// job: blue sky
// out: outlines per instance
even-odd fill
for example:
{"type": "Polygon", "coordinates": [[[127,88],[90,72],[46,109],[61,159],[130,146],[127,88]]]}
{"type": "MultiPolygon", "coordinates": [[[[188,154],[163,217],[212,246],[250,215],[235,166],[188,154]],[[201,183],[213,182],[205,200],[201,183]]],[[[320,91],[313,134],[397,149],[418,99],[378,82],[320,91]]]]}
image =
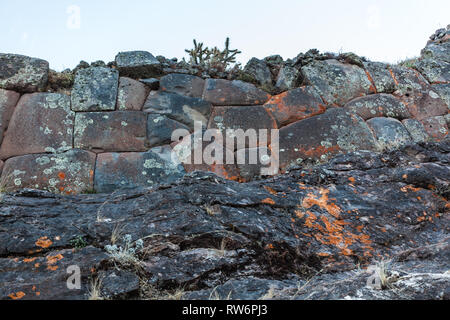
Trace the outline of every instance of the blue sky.
{"type": "Polygon", "coordinates": [[[47,59],[52,69],[74,68],[81,59],[90,62],[98,60],[112,61],[118,51],[147,50],[155,55],[163,55],[169,58],[186,56],[183,49],[192,48],[192,39],[196,38],[211,46],[222,46],[226,37],[230,36],[232,47],[244,51],[238,60],[244,64],[253,56],[260,58],[274,54],[280,54],[286,59],[312,48],[330,52],[351,51],[377,61],[396,62],[405,58],[419,55],[428,38],[436,29],[450,24],[450,0],[363,0],[318,1],[314,0],[189,0],[130,0],[126,1],[104,0],[33,0],[11,1],[3,0],[0,7],[0,52],[17,53],[47,59]]]}

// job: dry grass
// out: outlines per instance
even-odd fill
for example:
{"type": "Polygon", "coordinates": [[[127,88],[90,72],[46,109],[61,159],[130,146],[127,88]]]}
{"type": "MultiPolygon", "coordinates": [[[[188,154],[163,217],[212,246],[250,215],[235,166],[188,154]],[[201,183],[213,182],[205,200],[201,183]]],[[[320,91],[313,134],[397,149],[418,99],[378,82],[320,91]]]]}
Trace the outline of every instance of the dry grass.
{"type": "Polygon", "coordinates": [[[97,278],[95,280],[94,278],[91,282],[89,293],[89,300],[104,300],[103,296],[102,298],[101,289],[102,283],[101,279],[97,278]]]}

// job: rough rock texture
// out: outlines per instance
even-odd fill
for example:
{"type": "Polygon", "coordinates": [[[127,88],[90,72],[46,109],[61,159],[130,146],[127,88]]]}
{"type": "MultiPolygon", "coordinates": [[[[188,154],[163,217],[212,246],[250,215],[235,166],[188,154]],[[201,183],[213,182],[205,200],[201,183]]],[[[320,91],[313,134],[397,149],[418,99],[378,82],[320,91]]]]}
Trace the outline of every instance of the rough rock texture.
{"type": "Polygon", "coordinates": [[[149,93],[148,87],[144,84],[138,81],[125,77],[121,77],[119,81],[118,93],[117,100],[117,109],[120,110],[141,111],[149,93]]]}
{"type": "Polygon", "coordinates": [[[436,84],[432,86],[433,90],[434,90],[440,95],[441,99],[445,101],[450,111],[450,83],[445,83],[447,84],[436,84]]]}
{"type": "Polygon", "coordinates": [[[346,109],[358,115],[365,120],[377,117],[389,117],[394,118],[401,120],[412,117],[409,112],[405,105],[401,101],[401,100],[392,95],[388,94],[375,94],[367,96],[358,98],[351,101],[345,105],[346,109]]]}
{"type": "Polygon", "coordinates": [[[260,60],[256,58],[252,58],[247,64],[244,69],[244,72],[252,77],[258,83],[261,85],[271,85],[272,83],[272,77],[271,72],[267,64],[264,60],[260,60]]]}
{"type": "Polygon", "coordinates": [[[171,119],[163,115],[157,114],[149,114],[147,120],[147,139],[149,143],[150,147],[152,147],[171,144],[173,141],[172,136],[176,130],[185,130],[187,136],[189,134],[191,129],[185,125],[177,121],[171,119]]]}
{"type": "Polygon", "coordinates": [[[133,51],[129,52],[122,52],[117,55],[115,59],[116,65],[122,77],[123,76],[130,77],[135,79],[144,78],[149,78],[160,75],[162,70],[161,64],[151,53],[144,51],[133,51]]]}
{"type": "Polygon", "coordinates": [[[373,83],[377,92],[380,93],[394,93],[397,89],[396,84],[396,80],[392,76],[390,68],[388,64],[377,62],[365,62],[364,65],[366,71],[373,83]]]}
{"type": "Polygon", "coordinates": [[[49,69],[49,65],[47,61],[40,59],[33,58],[21,55],[0,53],[0,88],[3,89],[12,90],[25,93],[30,93],[43,90],[47,84],[49,69]]]}
{"type": "Polygon", "coordinates": [[[4,137],[0,150],[0,158],[5,159],[15,156],[28,154],[41,153],[51,153],[67,151],[72,148],[74,113],[70,108],[70,99],[67,95],[52,93],[35,93],[22,96],[15,109],[4,137]]]}
{"type": "Polygon", "coordinates": [[[161,78],[160,83],[160,89],[164,91],[176,93],[187,96],[192,97],[198,98],[202,98],[205,82],[202,78],[195,76],[183,74],[170,74],[161,78]]]}
{"type": "Polygon", "coordinates": [[[90,67],[92,68],[83,69],[77,72],[71,96],[73,111],[110,111],[115,110],[116,105],[119,76],[117,70],[101,67],[90,67]]]}
{"type": "Polygon", "coordinates": [[[2,196],[0,213],[0,299],[87,299],[95,279],[102,279],[99,291],[104,297],[144,298],[161,297],[183,287],[182,299],[363,299],[449,299],[449,222],[450,144],[446,141],[439,144],[415,145],[387,153],[357,152],[338,156],[327,164],[269,179],[243,184],[224,180],[210,173],[193,173],[174,183],[102,195],[61,196],[39,191],[26,190],[2,196]],[[81,267],[81,288],[70,290],[66,287],[67,267],[72,265],[81,267]],[[113,255],[112,240],[128,255],[113,255]]]}
{"type": "Polygon", "coordinates": [[[412,139],[415,143],[426,142],[430,140],[430,138],[421,122],[415,119],[406,119],[402,121],[403,126],[407,129],[412,139]]]}
{"type": "Polygon", "coordinates": [[[298,87],[299,81],[301,77],[301,73],[298,69],[294,67],[289,65],[286,65],[281,68],[277,77],[276,83],[275,85],[278,90],[283,91],[290,90],[295,88],[298,87]]]}
{"type": "Polygon", "coordinates": [[[250,105],[261,105],[269,101],[270,95],[264,91],[256,87],[252,84],[237,80],[232,81],[217,79],[207,79],[206,82],[203,97],[206,101],[210,102],[214,105],[221,106],[233,105],[236,106],[243,105],[241,106],[250,105]]]}
{"type": "Polygon", "coordinates": [[[101,112],[77,113],[75,118],[74,135],[74,147],[82,149],[92,150],[96,152],[103,152],[108,151],[115,152],[138,151],[147,151],[146,131],[147,119],[146,114],[142,112],[124,111],[118,111],[116,112],[101,112]]]}
{"type": "Polygon", "coordinates": [[[435,116],[437,117],[431,117],[424,120],[422,120],[425,130],[428,134],[431,137],[436,141],[440,141],[448,136],[449,131],[446,120],[444,117],[440,116],[435,116]]]}
{"type": "Polygon", "coordinates": [[[15,107],[20,97],[19,93],[12,91],[0,89],[0,146],[3,140],[3,135],[6,129],[7,128],[15,107]]]}
{"type": "Polygon", "coordinates": [[[379,149],[383,150],[397,148],[403,145],[410,143],[412,139],[408,131],[399,120],[392,118],[377,117],[377,118],[370,119],[367,123],[371,129],[372,129],[377,140],[379,149]]]}

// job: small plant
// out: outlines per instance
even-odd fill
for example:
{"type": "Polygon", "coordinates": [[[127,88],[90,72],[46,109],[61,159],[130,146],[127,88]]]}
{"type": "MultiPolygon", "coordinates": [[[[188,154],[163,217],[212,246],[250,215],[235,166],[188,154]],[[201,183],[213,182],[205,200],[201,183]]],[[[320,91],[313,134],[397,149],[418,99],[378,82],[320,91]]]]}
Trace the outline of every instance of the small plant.
{"type": "Polygon", "coordinates": [[[104,299],[101,294],[101,289],[102,283],[101,279],[97,278],[96,279],[91,281],[91,283],[89,291],[89,300],[104,300],[104,299]]]}
{"type": "Polygon", "coordinates": [[[416,65],[418,61],[418,58],[409,58],[399,62],[398,65],[401,66],[414,69],[417,69],[417,67],[416,65]]]}
{"type": "Polygon", "coordinates": [[[76,249],[80,249],[84,248],[89,245],[88,244],[84,238],[83,236],[78,236],[70,241],[70,244],[76,249]]]}
{"type": "Polygon", "coordinates": [[[137,255],[138,251],[143,250],[144,243],[142,239],[137,240],[136,242],[132,242],[132,237],[128,234],[123,237],[124,246],[119,246],[115,244],[105,246],[105,249],[113,260],[119,264],[124,267],[133,267],[138,268],[141,266],[141,262],[137,255]]]}

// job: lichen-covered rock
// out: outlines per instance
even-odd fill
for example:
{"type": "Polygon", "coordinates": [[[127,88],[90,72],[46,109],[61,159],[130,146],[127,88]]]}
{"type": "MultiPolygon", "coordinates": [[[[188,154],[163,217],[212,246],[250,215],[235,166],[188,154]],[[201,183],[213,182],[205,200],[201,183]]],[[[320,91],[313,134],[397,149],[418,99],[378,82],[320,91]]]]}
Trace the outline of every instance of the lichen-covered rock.
{"type": "Polygon", "coordinates": [[[47,190],[55,193],[76,194],[92,190],[94,178],[95,154],[89,152],[76,149],[72,149],[64,153],[56,154],[34,154],[10,158],[5,163],[3,172],[1,178],[1,182],[5,187],[6,190],[11,191],[27,188],[43,190],[47,190]]]}
{"type": "Polygon", "coordinates": [[[416,65],[420,73],[431,83],[435,83],[450,82],[450,62],[443,61],[430,59],[420,59],[416,65]]]}
{"type": "Polygon", "coordinates": [[[145,112],[127,111],[118,111],[114,112],[99,112],[77,113],[75,118],[74,135],[74,147],[81,149],[91,150],[95,152],[136,152],[148,150],[146,139],[146,134],[147,118],[145,112]]]}
{"type": "Polygon", "coordinates": [[[256,148],[241,149],[236,152],[236,163],[238,168],[241,181],[250,181],[256,178],[264,176],[268,176],[273,174],[278,173],[278,168],[273,167],[272,171],[270,167],[273,165],[276,166],[276,163],[273,163],[273,160],[277,161],[277,159],[270,158],[277,155],[273,155],[270,149],[266,147],[258,147],[256,148]]]}
{"type": "Polygon", "coordinates": [[[223,134],[225,139],[234,140],[236,132],[232,131],[228,131],[228,129],[237,130],[241,129],[244,133],[251,129],[255,137],[260,138],[259,129],[268,129],[267,134],[267,138],[266,142],[258,140],[253,146],[248,144],[253,142],[246,141],[244,146],[235,142],[235,150],[247,147],[267,146],[267,143],[270,143],[271,129],[277,129],[277,124],[275,120],[268,110],[262,106],[245,106],[235,107],[232,106],[228,107],[214,107],[208,126],[211,129],[219,129],[223,134]]]}
{"type": "Polygon", "coordinates": [[[147,138],[150,147],[162,146],[163,145],[168,145],[172,143],[172,135],[175,130],[185,130],[189,135],[190,128],[177,121],[171,119],[163,115],[155,114],[149,114],[147,121],[147,138]]]}
{"type": "Polygon", "coordinates": [[[220,106],[261,105],[269,101],[270,95],[252,84],[237,80],[231,81],[220,79],[207,79],[206,82],[203,97],[206,101],[210,102],[214,105],[220,106]]]}
{"type": "Polygon", "coordinates": [[[119,81],[118,93],[117,102],[117,109],[120,110],[141,111],[149,93],[149,90],[146,85],[140,82],[130,78],[125,77],[121,77],[119,81]]]}
{"type": "Polygon", "coordinates": [[[397,148],[401,146],[413,142],[409,133],[399,120],[392,118],[377,117],[369,120],[368,119],[367,123],[373,131],[377,140],[378,144],[380,150],[387,150],[397,148]]]}
{"type": "Polygon", "coordinates": [[[51,153],[67,151],[72,148],[74,113],[70,109],[70,100],[69,96],[63,94],[49,93],[35,93],[22,96],[17,105],[11,118],[8,129],[5,134],[0,150],[0,158],[5,159],[15,156],[37,153],[51,153]]]}
{"type": "Polygon", "coordinates": [[[447,84],[436,84],[432,85],[433,90],[437,92],[441,98],[441,99],[445,101],[450,111],[450,83],[445,83],[447,84]]]}
{"type": "Polygon", "coordinates": [[[290,65],[286,64],[281,69],[278,74],[275,86],[278,90],[283,91],[291,90],[297,87],[300,81],[301,76],[301,72],[296,68],[290,65]]]}
{"type": "Polygon", "coordinates": [[[151,90],[158,90],[160,87],[160,80],[156,78],[149,78],[147,79],[140,79],[139,81],[144,84],[151,90]]]}
{"type": "Polygon", "coordinates": [[[421,120],[422,123],[425,129],[429,136],[433,138],[435,141],[439,141],[446,138],[448,135],[449,131],[446,120],[443,116],[434,116],[436,117],[432,117],[425,119],[421,120]]]}
{"type": "Polygon", "coordinates": [[[412,139],[415,143],[420,143],[429,141],[429,137],[422,123],[419,121],[415,119],[406,119],[402,121],[403,126],[406,128],[410,135],[412,139]]]}
{"type": "Polygon", "coordinates": [[[437,43],[431,43],[429,44],[422,50],[421,55],[423,58],[428,59],[439,60],[445,62],[450,63],[450,41],[445,41],[447,42],[437,43]]]}
{"type": "Polygon", "coordinates": [[[194,129],[194,122],[201,122],[205,127],[211,114],[212,104],[199,98],[183,96],[179,94],[161,91],[152,91],[144,105],[144,111],[148,113],[164,115],[187,126],[192,130],[194,129]]]}
{"type": "Polygon", "coordinates": [[[331,108],[324,113],[307,119],[296,122],[280,129],[279,135],[280,155],[280,167],[285,168],[291,165],[299,164],[308,159],[320,160],[324,161],[339,153],[361,150],[376,150],[376,141],[371,131],[367,125],[359,116],[349,113],[341,108],[331,108]]]}
{"type": "Polygon", "coordinates": [[[271,85],[272,83],[272,77],[271,72],[267,64],[264,60],[260,60],[254,57],[255,58],[250,59],[244,69],[244,72],[249,75],[254,79],[261,85],[271,85]]]}
{"type": "Polygon", "coordinates": [[[0,146],[3,140],[3,135],[6,129],[7,128],[15,107],[20,97],[19,93],[12,91],[0,89],[0,146]]]}
{"type": "Polygon", "coordinates": [[[288,91],[272,97],[264,106],[270,111],[276,120],[279,127],[316,115],[323,113],[326,109],[326,106],[320,96],[314,88],[310,86],[305,86],[288,91]]]}
{"type": "Polygon", "coordinates": [[[150,186],[160,183],[170,183],[182,177],[185,173],[184,169],[173,155],[170,146],[163,146],[155,148],[143,153],[103,153],[98,155],[95,173],[95,180],[94,187],[97,192],[105,193],[114,191],[118,189],[150,186]]]}
{"type": "Polygon", "coordinates": [[[72,89],[71,99],[73,111],[111,111],[115,110],[118,89],[119,75],[118,71],[109,68],[99,67],[93,67],[85,69],[79,70],[76,75],[74,85],[72,89]]]}
{"type": "Polygon", "coordinates": [[[150,53],[145,51],[132,51],[128,52],[121,52],[117,55],[115,59],[116,65],[119,71],[121,76],[126,76],[134,79],[155,77],[160,75],[162,71],[162,66],[160,62],[150,53]]]}
{"type": "Polygon", "coordinates": [[[45,60],[33,58],[21,55],[11,54],[4,54],[0,53],[0,88],[25,93],[30,93],[43,90],[47,84],[49,69],[49,63],[45,60]]]}
{"type": "Polygon", "coordinates": [[[353,99],[373,92],[372,84],[369,80],[367,75],[364,70],[355,65],[344,64],[334,59],[320,61],[315,61],[301,68],[305,81],[316,88],[322,98],[327,104],[342,105],[353,99]]]}
{"type": "Polygon", "coordinates": [[[354,113],[358,115],[365,120],[377,117],[386,117],[395,118],[400,120],[412,117],[409,112],[404,103],[399,99],[392,95],[383,93],[381,94],[375,94],[354,99],[345,105],[345,108],[349,111],[354,113]]]}
{"type": "Polygon", "coordinates": [[[164,91],[175,93],[189,97],[202,98],[203,93],[205,84],[205,80],[199,77],[191,75],[185,74],[177,74],[173,73],[160,78],[160,89],[164,91]]]}
{"type": "Polygon", "coordinates": [[[389,65],[384,63],[378,62],[364,62],[364,66],[368,74],[373,82],[378,93],[392,93],[396,91],[396,84],[394,78],[392,77],[389,65]]]}

